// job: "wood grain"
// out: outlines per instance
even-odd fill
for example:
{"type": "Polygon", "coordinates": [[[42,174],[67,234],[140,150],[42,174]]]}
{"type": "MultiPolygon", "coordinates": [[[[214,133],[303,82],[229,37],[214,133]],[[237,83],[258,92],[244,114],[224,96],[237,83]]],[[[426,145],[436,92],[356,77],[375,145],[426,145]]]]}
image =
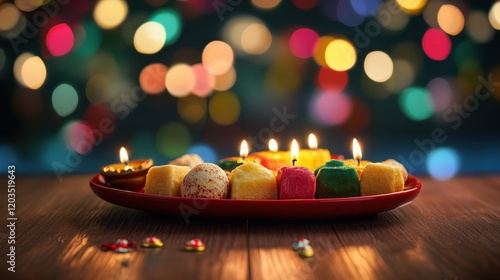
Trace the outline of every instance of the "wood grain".
{"type": "MultiPolygon", "coordinates": [[[[7,236],[5,229],[0,232],[1,264],[0,279],[242,279],[499,279],[500,261],[500,176],[463,176],[445,182],[424,178],[422,191],[417,199],[407,206],[373,216],[348,219],[305,221],[280,221],[192,219],[188,225],[182,218],[161,216],[115,206],[101,200],[91,192],[88,186],[89,175],[67,176],[61,183],[54,178],[21,178],[17,180],[16,274],[8,272],[6,264],[7,236]],[[100,251],[100,245],[124,237],[138,242],[150,235],[156,235],[164,241],[164,248],[142,249],[135,253],[121,254],[100,251]],[[309,237],[315,250],[315,257],[306,259],[301,258],[290,247],[300,237],[309,237]],[[196,253],[182,251],[184,242],[195,237],[203,239],[207,246],[207,251],[196,253]],[[128,265],[123,264],[124,259],[128,259],[128,265]]],[[[6,222],[6,204],[1,202],[0,219],[6,222]]],[[[2,188],[1,196],[6,198],[6,188],[2,188]]]]}

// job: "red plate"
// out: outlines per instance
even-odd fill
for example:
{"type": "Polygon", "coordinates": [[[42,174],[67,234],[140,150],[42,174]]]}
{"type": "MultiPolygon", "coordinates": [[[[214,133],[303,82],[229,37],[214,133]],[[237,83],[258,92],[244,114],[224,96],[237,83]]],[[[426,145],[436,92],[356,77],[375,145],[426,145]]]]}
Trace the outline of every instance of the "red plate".
{"type": "Polygon", "coordinates": [[[105,186],[100,179],[100,175],[95,175],[90,182],[90,186],[94,193],[105,201],[121,206],[154,213],[168,215],[174,215],[186,217],[233,218],[287,219],[308,219],[365,216],[391,210],[406,205],[416,198],[420,191],[422,184],[416,177],[409,175],[406,185],[403,191],[388,194],[342,198],[320,199],[269,200],[243,200],[221,199],[197,199],[147,194],[116,189],[105,186]]]}

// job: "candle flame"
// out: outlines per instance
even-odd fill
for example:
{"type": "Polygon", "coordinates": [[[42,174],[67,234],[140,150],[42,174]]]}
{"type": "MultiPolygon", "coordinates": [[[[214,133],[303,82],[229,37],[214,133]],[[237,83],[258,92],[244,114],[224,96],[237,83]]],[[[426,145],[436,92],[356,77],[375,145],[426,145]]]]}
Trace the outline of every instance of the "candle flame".
{"type": "Polygon", "coordinates": [[[309,134],[308,140],[309,148],[312,149],[317,149],[318,145],[317,143],[317,139],[314,134],[310,133],[312,134],[309,134]]]}
{"type": "Polygon", "coordinates": [[[296,161],[297,161],[299,156],[299,147],[297,142],[294,138],[291,145],[291,159],[293,164],[295,160],[296,161]]]}
{"type": "Polygon", "coordinates": [[[248,145],[246,140],[243,140],[241,144],[240,151],[240,156],[243,158],[247,157],[249,152],[249,150],[248,145]]]}
{"type": "Polygon", "coordinates": [[[362,154],[360,146],[356,138],[353,138],[353,142],[352,146],[353,154],[354,159],[361,160],[362,156],[362,154]]]}
{"type": "Polygon", "coordinates": [[[120,161],[123,163],[128,164],[129,161],[128,154],[125,148],[123,147],[121,147],[120,152],[120,161]]]}
{"type": "Polygon", "coordinates": [[[275,139],[271,139],[269,142],[269,150],[272,152],[277,152],[278,150],[278,145],[275,139]]]}

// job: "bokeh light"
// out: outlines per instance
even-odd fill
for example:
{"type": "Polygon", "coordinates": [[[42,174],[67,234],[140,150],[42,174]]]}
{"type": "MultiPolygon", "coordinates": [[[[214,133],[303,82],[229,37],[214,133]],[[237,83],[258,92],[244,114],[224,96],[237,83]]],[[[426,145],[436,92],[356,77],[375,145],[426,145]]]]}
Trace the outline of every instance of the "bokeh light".
{"type": "Polygon", "coordinates": [[[164,45],[166,38],[166,32],[164,28],[160,23],[151,21],[145,23],[139,27],[136,31],[134,35],[134,46],[137,51],[144,54],[152,54],[156,53],[162,49],[164,45]]]}
{"type": "Polygon", "coordinates": [[[399,102],[401,109],[406,116],[412,120],[416,121],[420,121],[428,119],[433,113],[433,103],[431,98],[428,92],[425,88],[415,87],[410,87],[402,92],[399,98],[399,102]]]}
{"type": "Polygon", "coordinates": [[[101,44],[102,40],[102,33],[100,29],[96,26],[94,22],[89,20],[83,23],[82,27],[83,37],[81,42],[77,46],[76,52],[83,56],[88,56],[92,55],[97,51],[101,44]]]}
{"type": "Polygon", "coordinates": [[[191,66],[184,64],[176,64],[170,68],[166,75],[165,80],[165,84],[166,88],[171,95],[177,97],[185,97],[193,90],[196,80],[195,74],[191,66]]]}
{"type": "Polygon", "coordinates": [[[381,4],[381,0],[349,0],[349,2],[352,7],[356,13],[362,16],[369,16],[376,12],[379,8],[381,4]]]}
{"type": "Polygon", "coordinates": [[[192,91],[192,93],[196,95],[201,97],[205,97],[212,93],[213,88],[215,84],[215,77],[204,68],[203,64],[199,63],[192,66],[192,69],[194,73],[195,77],[195,82],[192,91]]]}
{"type": "Polygon", "coordinates": [[[91,103],[101,103],[106,102],[112,99],[114,94],[113,93],[113,83],[109,76],[102,74],[95,74],[90,77],[86,84],[86,91],[85,89],[87,99],[91,103]]]}
{"type": "Polygon", "coordinates": [[[402,9],[404,11],[410,14],[414,15],[419,13],[427,3],[427,0],[396,0],[396,2],[402,9]]]}
{"type": "Polygon", "coordinates": [[[459,34],[463,30],[465,22],[463,14],[460,9],[453,5],[449,4],[445,4],[440,7],[437,17],[438,23],[441,29],[450,35],[454,36],[459,34]]]}
{"type": "Polygon", "coordinates": [[[62,83],[55,88],[52,94],[52,105],[57,114],[62,117],[68,116],[70,114],[77,108],[78,104],[78,94],[74,87],[66,83],[62,83]]]}
{"type": "Polygon", "coordinates": [[[192,137],[190,132],[188,128],[183,124],[177,122],[173,122],[165,125],[161,127],[158,131],[156,138],[156,143],[158,151],[164,156],[171,159],[178,157],[186,153],[191,144],[192,137]]]}
{"type": "Polygon", "coordinates": [[[19,159],[17,153],[15,149],[9,145],[4,144],[0,144],[0,154],[2,155],[0,158],[0,163],[2,166],[6,166],[13,165],[17,164],[19,159]]]}
{"type": "Polygon", "coordinates": [[[10,3],[1,3],[0,6],[0,31],[9,31],[15,27],[17,25],[21,18],[21,13],[16,7],[16,6],[10,3]]]}
{"type": "Polygon", "coordinates": [[[313,8],[318,4],[318,0],[292,0],[292,3],[298,8],[304,10],[309,10],[313,8]]]}
{"type": "Polygon", "coordinates": [[[220,91],[224,91],[228,90],[235,84],[237,76],[236,70],[232,66],[227,72],[221,75],[215,76],[215,82],[213,88],[215,90],[220,91]]]}
{"type": "Polygon", "coordinates": [[[39,0],[15,0],[14,2],[17,7],[18,8],[23,11],[28,12],[34,11],[36,9],[42,5],[47,3],[47,1],[39,0]]]}
{"type": "Polygon", "coordinates": [[[128,11],[128,6],[126,0],[99,0],[95,6],[94,11],[94,19],[97,24],[104,29],[111,29],[115,28],[121,24],[125,19],[127,15],[128,11]]]}
{"type": "Polygon", "coordinates": [[[66,23],[62,23],[54,26],[48,31],[46,38],[46,46],[50,53],[54,56],[62,56],[70,52],[73,46],[74,42],[74,35],[71,29],[66,23]]]}
{"type": "Polygon", "coordinates": [[[438,148],[430,152],[427,157],[426,162],[426,166],[427,170],[432,177],[440,180],[444,180],[449,179],[453,177],[458,173],[460,166],[460,158],[458,154],[455,150],[451,148],[444,147],[442,148],[438,148]]]}
{"type": "Polygon", "coordinates": [[[323,36],[316,40],[316,42],[314,48],[314,59],[317,64],[321,66],[327,66],[325,55],[326,49],[328,46],[335,38],[331,36],[323,36]]]}
{"type": "MultiPolygon", "coordinates": [[[[224,25],[222,30],[222,34],[224,41],[228,43],[234,50],[236,54],[241,55],[247,54],[242,45],[243,41],[242,36],[244,31],[250,26],[255,24],[266,27],[262,20],[256,17],[247,15],[236,15],[228,20],[224,25]]],[[[249,44],[252,42],[246,37],[245,43],[249,44]]]]}
{"type": "Polygon", "coordinates": [[[199,122],[204,119],[207,112],[207,102],[205,98],[200,97],[192,95],[183,98],[179,98],[177,105],[177,109],[180,117],[187,123],[195,123],[199,122]]]}
{"type": "Polygon", "coordinates": [[[65,125],[65,140],[67,144],[71,149],[79,154],[84,155],[88,153],[92,150],[95,141],[92,129],[88,125],[83,122],[78,121],[74,121],[65,125]]]}
{"type": "Polygon", "coordinates": [[[45,64],[39,56],[32,56],[27,59],[23,64],[21,70],[21,74],[22,84],[31,89],[35,90],[40,88],[44,83],[46,79],[47,73],[45,64]]]}
{"type": "Polygon", "coordinates": [[[318,73],[317,77],[317,81],[319,86],[324,92],[329,93],[338,93],[343,91],[346,87],[348,83],[349,79],[348,72],[344,71],[337,71],[327,67],[321,67],[318,73]]]}
{"type": "Polygon", "coordinates": [[[201,157],[204,162],[215,163],[217,163],[219,159],[214,149],[207,145],[200,144],[192,146],[188,149],[187,153],[190,154],[197,154],[201,157]]]}
{"type": "Polygon", "coordinates": [[[407,26],[410,19],[410,16],[399,8],[399,6],[394,5],[394,1],[384,1],[382,5],[378,11],[376,15],[377,20],[385,29],[393,31],[398,31],[403,30],[407,26]]]}
{"type": "Polygon", "coordinates": [[[487,14],[481,11],[473,11],[467,16],[466,27],[466,31],[468,36],[478,43],[485,43],[491,40],[494,34],[494,31],[490,24],[489,25],[487,14]]]}
{"type": "Polygon", "coordinates": [[[368,54],[365,59],[364,64],[364,69],[367,76],[372,80],[376,82],[384,82],[388,80],[392,76],[393,72],[393,62],[391,58],[385,53],[381,51],[373,51],[368,54]]]}
{"type": "Polygon", "coordinates": [[[95,132],[95,138],[96,144],[99,144],[101,140],[107,137],[113,133],[116,127],[116,117],[115,113],[122,119],[130,112],[128,108],[122,103],[119,107],[111,105],[115,112],[103,104],[93,104],[87,107],[84,114],[82,121],[95,132]]]}
{"type": "MultiPolygon", "coordinates": [[[[343,0],[336,1],[331,2],[337,2],[336,13],[337,13],[336,17],[338,21],[347,26],[351,26],[351,27],[360,25],[363,21],[365,17],[355,10],[355,7],[358,7],[358,10],[367,10],[362,6],[368,6],[363,0],[359,1],[343,0]]],[[[376,0],[372,0],[372,2],[376,2],[376,0]]]]}
{"type": "Polygon", "coordinates": [[[244,52],[248,54],[255,55],[260,55],[264,53],[268,50],[271,45],[272,41],[272,36],[270,32],[266,26],[260,23],[253,23],[246,27],[241,35],[241,46],[244,52]]]}
{"type": "Polygon", "coordinates": [[[13,70],[14,74],[15,79],[16,77],[17,82],[24,86],[25,86],[22,76],[22,68],[27,59],[28,59],[34,56],[33,54],[29,53],[24,53],[20,55],[19,55],[14,62],[13,70]]]}
{"type": "Polygon", "coordinates": [[[450,107],[453,99],[453,94],[451,86],[449,82],[441,77],[437,77],[428,82],[426,87],[432,98],[435,112],[442,112],[450,107]]]}
{"type": "Polygon", "coordinates": [[[497,30],[500,30],[500,1],[496,1],[491,7],[488,15],[489,21],[492,27],[497,30]]]}
{"type": "Polygon", "coordinates": [[[165,89],[165,79],[167,72],[167,66],[161,63],[154,63],[144,67],[139,76],[139,82],[141,87],[146,93],[151,94],[157,94],[162,93],[165,89]]]}
{"type": "Polygon", "coordinates": [[[325,59],[328,66],[333,69],[339,71],[344,71],[348,70],[353,67],[356,62],[357,57],[355,48],[350,42],[344,39],[336,39],[329,43],[325,51],[325,59]]]}
{"type": "Polygon", "coordinates": [[[289,42],[289,46],[292,53],[296,56],[300,58],[309,58],[313,56],[314,52],[314,47],[319,37],[317,33],[313,30],[308,28],[301,28],[294,31],[291,36],[289,42]]]}
{"type": "Polygon", "coordinates": [[[438,20],[438,13],[443,3],[439,1],[429,1],[425,6],[423,10],[423,17],[425,21],[430,27],[434,27],[437,28],[439,27],[438,20]]]}
{"type": "Polygon", "coordinates": [[[209,103],[209,114],[213,122],[219,125],[230,125],[236,122],[240,115],[240,103],[237,96],[231,92],[220,92],[215,94],[210,98],[209,103]]]}
{"type": "Polygon", "coordinates": [[[281,0],[251,0],[251,2],[254,6],[258,8],[267,10],[276,8],[281,2],[281,0]]]}
{"type": "Polygon", "coordinates": [[[309,107],[309,115],[313,121],[319,124],[330,126],[336,126],[344,123],[350,116],[352,112],[352,103],[349,97],[344,93],[334,94],[330,94],[318,93],[313,95],[310,102],[309,107]]]}
{"type": "Polygon", "coordinates": [[[298,88],[302,82],[302,78],[298,68],[299,66],[296,60],[288,59],[284,58],[280,58],[275,60],[275,61],[269,68],[265,78],[265,84],[268,89],[277,94],[289,94],[298,88]]]}
{"type": "Polygon", "coordinates": [[[422,39],[422,47],[425,54],[430,58],[437,61],[441,61],[447,58],[451,51],[451,41],[447,34],[440,30],[435,28],[429,28],[425,33],[422,39]]]}
{"type": "Polygon", "coordinates": [[[181,33],[182,29],[182,20],[177,10],[169,9],[162,9],[157,11],[150,17],[150,21],[156,22],[162,25],[166,33],[166,39],[164,44],[165,46],[174,44],[178,39],[181,33]]]}
{"type": "Polygon", "coordinates": [[[213,75],[221,75],[227,72],[231,67],[233,63],[234,57],[233,52],[231,48],[227,43],[220,41],[213,41],[208,44],[205,47],[202,54],[202,62],[204,67],[213,75]]]}

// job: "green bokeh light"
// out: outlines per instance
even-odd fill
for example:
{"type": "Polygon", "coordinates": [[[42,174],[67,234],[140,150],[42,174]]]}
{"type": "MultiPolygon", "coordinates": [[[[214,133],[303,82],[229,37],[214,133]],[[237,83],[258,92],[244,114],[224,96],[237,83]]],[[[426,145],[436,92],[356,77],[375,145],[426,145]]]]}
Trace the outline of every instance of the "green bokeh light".
{"type": "Polygon", "coordinates": [[[68,84],[62,83],[55,88],[52,94],[52,104],[54,109],[59,116],[63,117],[67,116],[73,112],[76,108],[79,100],[78,95],[76,91],[72,86],[68,84]]]}
{"type": "Polygon", "coordinates": [[[184,124],[173,122],[175,123],[170,123],[163,126],[159,129],[156,139],[157,146],[160,153],[165,156],[172,159],[178,157],[182,155],[187,151],[191,144],[191,135],[189,130],[184,124]]]}
{"type": "Polygon", "coordinates": [[[174,10],[170,9],[161,9],[153,14],[150,18],[150,21],[158,22],[163,26],[166,32],[167,36],[165,43],[165,46],[171,45],[177,41],[180,35],[182,28],[182,23],[181,18],[178,12],[174,10]]]}
{"type": "Polygon", "coordinates": [[[431,97],[427,90],[425,88],[415,87],[410,87],[403,91],[400,96],[399,101],[400,106],[405,115],[412,120],[417,121],[428,119],[433,113],[433,105],[431,97]]]}
{"type": "Polygon", "coordinates": [[[97,51],[101,44],[102,38],[101,30],[91,21],[86,21],[83,25],[85,32],[85,38],[83,42],[77,50],[77,53],[83,56],[89,56],[93,54],[97,51]]]}

